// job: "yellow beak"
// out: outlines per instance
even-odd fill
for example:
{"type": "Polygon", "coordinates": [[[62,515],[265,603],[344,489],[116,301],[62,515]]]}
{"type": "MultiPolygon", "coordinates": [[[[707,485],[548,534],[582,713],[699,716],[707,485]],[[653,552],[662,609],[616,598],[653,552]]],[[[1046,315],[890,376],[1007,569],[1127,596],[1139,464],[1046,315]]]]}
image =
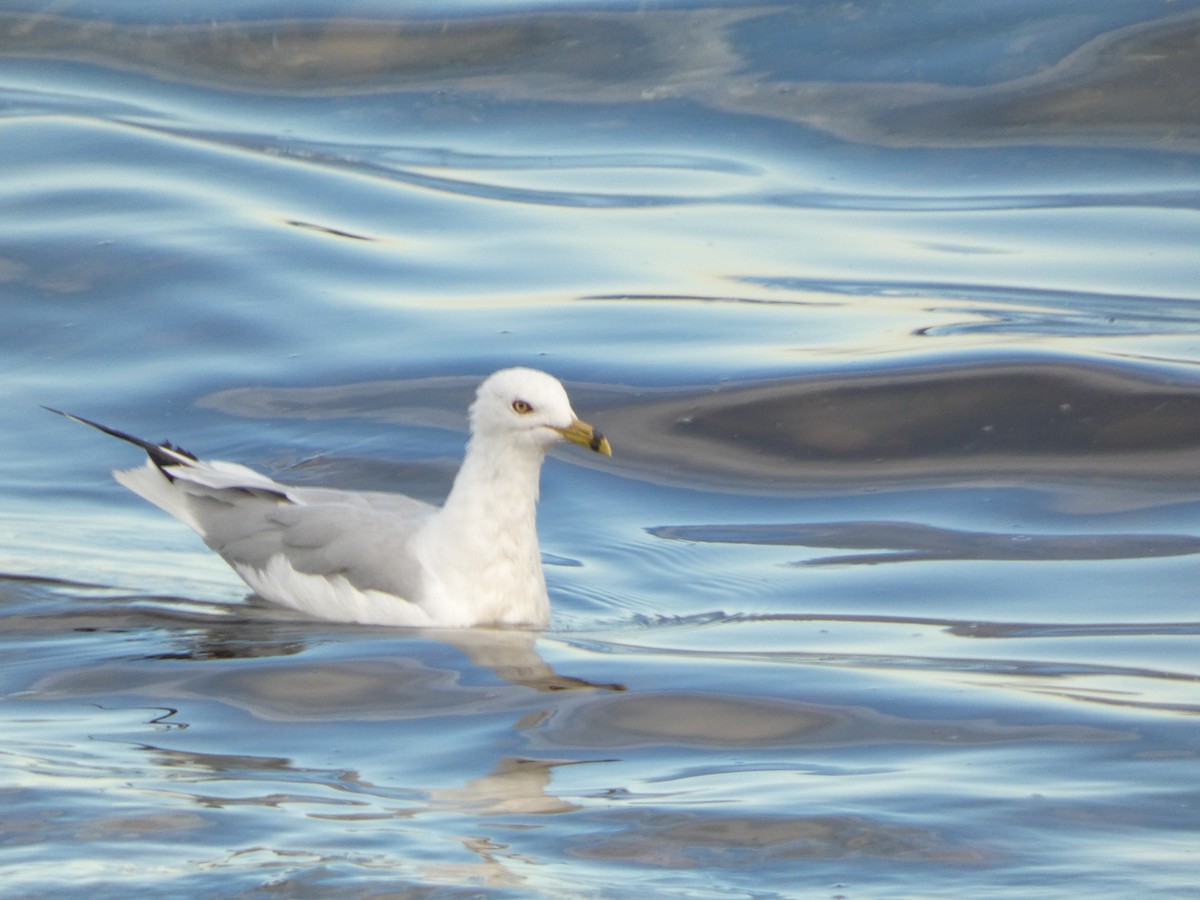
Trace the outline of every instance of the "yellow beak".
{"type": "Polygon", "coordinates": [[[565,428],[555,429],[566,441],[586,447],[605,456],[611,457],[612,453],[609,441],[589,424],[575,418],[570,425],[565,428]]]}

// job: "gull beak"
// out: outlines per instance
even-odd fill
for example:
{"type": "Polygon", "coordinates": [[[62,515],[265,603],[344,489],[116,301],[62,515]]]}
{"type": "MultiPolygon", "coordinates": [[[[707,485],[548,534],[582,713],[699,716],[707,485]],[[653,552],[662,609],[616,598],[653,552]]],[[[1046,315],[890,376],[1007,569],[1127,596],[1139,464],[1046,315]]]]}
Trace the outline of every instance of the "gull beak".
{"type": "Polygon", "coordinates": [[[610,442],[590,425],[576,418],[568,427],[555,429],[566,441],[586,447],[605,456],[611,457],[612,453],[610,442]]]}

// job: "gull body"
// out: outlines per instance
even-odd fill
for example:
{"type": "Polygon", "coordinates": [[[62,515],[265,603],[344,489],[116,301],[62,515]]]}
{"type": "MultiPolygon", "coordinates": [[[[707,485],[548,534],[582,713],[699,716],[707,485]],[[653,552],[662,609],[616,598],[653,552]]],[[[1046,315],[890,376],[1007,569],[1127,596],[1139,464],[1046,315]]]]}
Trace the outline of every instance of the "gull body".
{"type": "Polygon", "coordinates": [[[547,373],[515,367],[494,373],[481,384],[469,412],[471,434],[465,457],[444,505],[440,507],[397,493],[348,491],[285,485],[242,465],[220,461],[204,461],[169,443],[155,444],[67,413],[62,414],[143,448],[150,457],[144,466],[112,473],[120,483],[190,527],[263,598],[324,619],[369,624],[439,627],[505,625],[544,628],[550,613],[536,529],[536,507],[541,465],[549,448],[563,439],[611,456],[608,440],[575,416],[563,386],[547,373]]]}

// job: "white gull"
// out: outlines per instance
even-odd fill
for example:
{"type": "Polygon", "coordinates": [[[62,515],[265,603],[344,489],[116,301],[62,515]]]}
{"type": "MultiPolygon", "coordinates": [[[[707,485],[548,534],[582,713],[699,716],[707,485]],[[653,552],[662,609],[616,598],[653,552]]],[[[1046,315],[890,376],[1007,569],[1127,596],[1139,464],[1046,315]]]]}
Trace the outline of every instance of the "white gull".
{"type": "Polygon", "coordinates": [[[471,439],[451,490],[442,508],[401,494],[289,486],[236,463],[201,460],[171,443],[154,444],[89,420],[51,410],[143,448],[150,457],[144,466],[112,473],[120,483],[189,526],[263,598],[327,620],[403,626],[454,627],[505,625],[545,628],[550,612],[536,529],[536,509],[541,465],[549,448],[564,439],[610,457],[610,442],[574,414],[563,386],[551,375],[524,367],[497,371],[481,384],[470,410],[471,439]]]}

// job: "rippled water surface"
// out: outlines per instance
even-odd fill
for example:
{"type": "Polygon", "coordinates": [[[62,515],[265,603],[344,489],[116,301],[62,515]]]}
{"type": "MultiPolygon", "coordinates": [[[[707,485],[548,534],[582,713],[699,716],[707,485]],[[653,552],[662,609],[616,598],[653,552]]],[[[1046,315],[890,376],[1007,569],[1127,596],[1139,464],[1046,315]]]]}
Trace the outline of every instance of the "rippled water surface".
{"type": "Polygon", "coordinates": [[[20,896],[746,897],[1194,897],[1199,851],[1200,258],[1200,5],[1193,2],[871,3],[210,4],[205,10],[117,2],[7,5],[0,15],[0,332],[4,401],[0,406],[0,890],[20,896]],[[428,632],[319,623],[260,602],[188,530],[114,484],[107,471],[138,463],[136,451],[39,410],[44,403],[297,482],[443,496],[463,448],[465,407],[481,375],[514,363],[548,369],[566,382],[577,410],[612,437],[613,460],[556,451],[544,470],[540,530],[555,614],[549,632],[428,632]]]}

